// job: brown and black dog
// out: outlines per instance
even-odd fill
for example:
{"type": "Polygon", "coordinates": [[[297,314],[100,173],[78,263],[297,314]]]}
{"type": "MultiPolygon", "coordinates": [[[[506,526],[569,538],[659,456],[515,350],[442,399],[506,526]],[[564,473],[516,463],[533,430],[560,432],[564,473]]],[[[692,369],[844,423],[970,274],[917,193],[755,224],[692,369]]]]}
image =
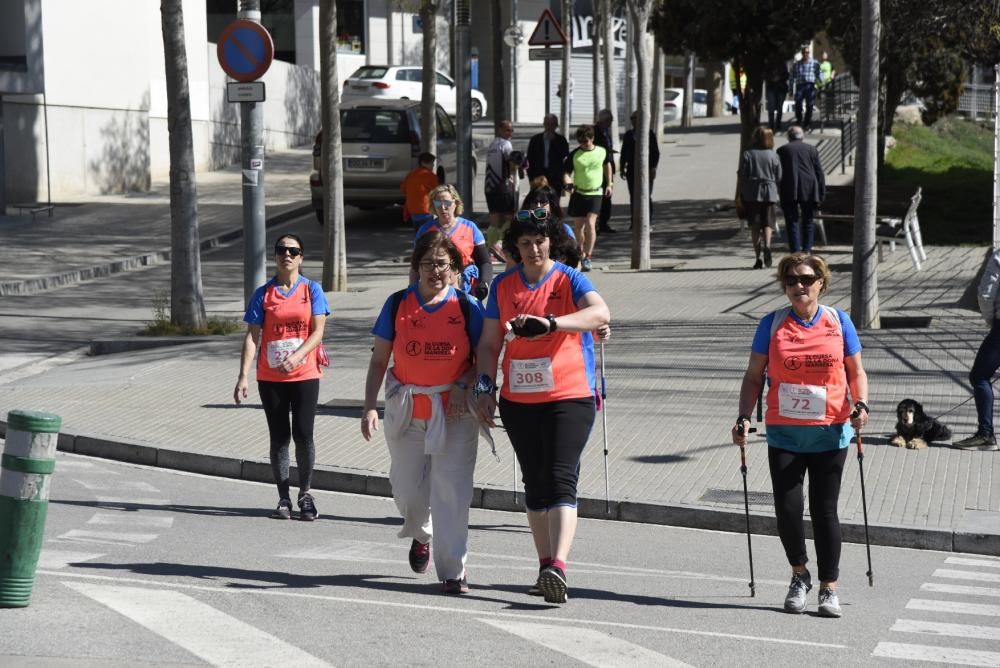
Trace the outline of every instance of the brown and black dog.
{"type": "Polygon", "coordinates": [[[934,418],[925,414],[922,405],[913,399],[903,399],[897,406],[896,434],[890,441],[891,445],[913,449],[927,448],[929,442],[949,440],[952,435],[949,428],[934,418]]]}

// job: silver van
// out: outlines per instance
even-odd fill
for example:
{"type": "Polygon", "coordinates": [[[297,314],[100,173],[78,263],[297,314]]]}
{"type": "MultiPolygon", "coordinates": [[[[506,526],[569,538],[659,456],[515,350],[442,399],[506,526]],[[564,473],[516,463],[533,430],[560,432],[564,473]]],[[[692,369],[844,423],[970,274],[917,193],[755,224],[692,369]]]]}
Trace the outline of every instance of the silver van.
{"type": "MultiPolygon", "coordinates": [[[[340,110],[342,137],[344,204],[367,210],[403,204],[405,198],[399,187],[407,174],[417,166],[417,157],[422,152],[420,132],[420,101],[383,99],[376,100],[352,99],[342,102],[340,110]]],[[[441,106],[436,105],[437,134],[437,176],[442,184],[455,179],[457,136],[454,125],[441,106]]],[[[313,152],[314,168],[310,178],[313,206],[321,223],[323,199],[320,172],[322,137],[321,132],[316,138],[313,152]]],[[[475,155],[472,155],[473,173],[478,171],[475,155]]]]}

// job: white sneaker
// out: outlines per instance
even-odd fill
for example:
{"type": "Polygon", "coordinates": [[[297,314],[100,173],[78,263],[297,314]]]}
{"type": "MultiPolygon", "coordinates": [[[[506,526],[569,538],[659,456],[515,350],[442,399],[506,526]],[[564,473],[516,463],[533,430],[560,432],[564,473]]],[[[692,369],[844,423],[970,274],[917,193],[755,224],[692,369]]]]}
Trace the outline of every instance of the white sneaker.
{"type": "Polygon", "coordinates": [[[842,611],[840,606],[838,597],[835,590],[824,587],[820,589],[818,597],[819,602],[818,609],[818,615],[825,617],[838,618],[842,616],[842,611]]]}
{"type": "Polygon", "coordinates": [[[786,612],[799,614],[805,611],[807,603],[807,593],[812,589],[811,580],[811,576],[807,570],[801,573],[793,573],[789,589],[784,602],[784,609],[786,612]]]}

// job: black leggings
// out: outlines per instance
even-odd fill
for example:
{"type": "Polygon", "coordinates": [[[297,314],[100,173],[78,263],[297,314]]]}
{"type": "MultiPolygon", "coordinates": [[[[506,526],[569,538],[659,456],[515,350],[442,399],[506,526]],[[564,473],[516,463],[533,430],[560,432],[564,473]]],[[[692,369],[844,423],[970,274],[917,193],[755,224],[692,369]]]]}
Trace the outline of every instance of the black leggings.
{"type": "Polygon", "coordinates": [[[796,453],[768,446],[768,454],[778,531],[790,565],[805,565],[808,561],[806,550],[803,517],[803,481],[807,470],[809,475],[809,501],[820,581],[838,581],[842,538],[837,508],[842,475],[847,455],[847,448],[807,454],[796,453]]]}
{"type": "Polygon", "coordinates": [[[595,402],[592,398],[564,400],[544,403],[523,403],[513,402],[501,397],[499,403],[500,415],[521,467],[527,509],[531,511],[544,511],[556,506],[576,507],[580,457],[589,437],[595,417],[595,402]]]}
{"type": "Polygon", "coordinates": [[[270,462],[280,498],[289,498],[289,442],[292,437],[295,441],[300,494],[311,489],[311,481],[315,459],[313,432],[319,392],[319,379],[285,382],[258,381],[258,388],[268,425],[270,437],[270,462]],[[289,422],[289,411],[291,411],[291,426],[289,422]]]}

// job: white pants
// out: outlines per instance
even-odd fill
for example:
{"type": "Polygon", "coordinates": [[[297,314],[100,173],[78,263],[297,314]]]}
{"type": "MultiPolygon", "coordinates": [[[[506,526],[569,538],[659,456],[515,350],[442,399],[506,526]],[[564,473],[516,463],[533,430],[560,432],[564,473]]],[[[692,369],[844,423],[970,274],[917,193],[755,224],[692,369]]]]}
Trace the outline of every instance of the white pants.
{"type": "Polygon", "coordinates": [[[424,455],[424,438],[427,426],[427,420],[414,419],[398,439],[386,438],[391,458],[390,477],[394,500],[404,521],[397,537],[415,539],[423,544],[433,539],[432,555],[439,581],[463,577],[467,552],[469,511],[473,495],[473,476],[477,453],[479,429],[477,420],[468,414],[461,418],[449,418],[446,422],[447,431],[445,447],[440,454],[424,455]],[[435,521],[436,531],[432,531],[432,516],[435,521]]]}

